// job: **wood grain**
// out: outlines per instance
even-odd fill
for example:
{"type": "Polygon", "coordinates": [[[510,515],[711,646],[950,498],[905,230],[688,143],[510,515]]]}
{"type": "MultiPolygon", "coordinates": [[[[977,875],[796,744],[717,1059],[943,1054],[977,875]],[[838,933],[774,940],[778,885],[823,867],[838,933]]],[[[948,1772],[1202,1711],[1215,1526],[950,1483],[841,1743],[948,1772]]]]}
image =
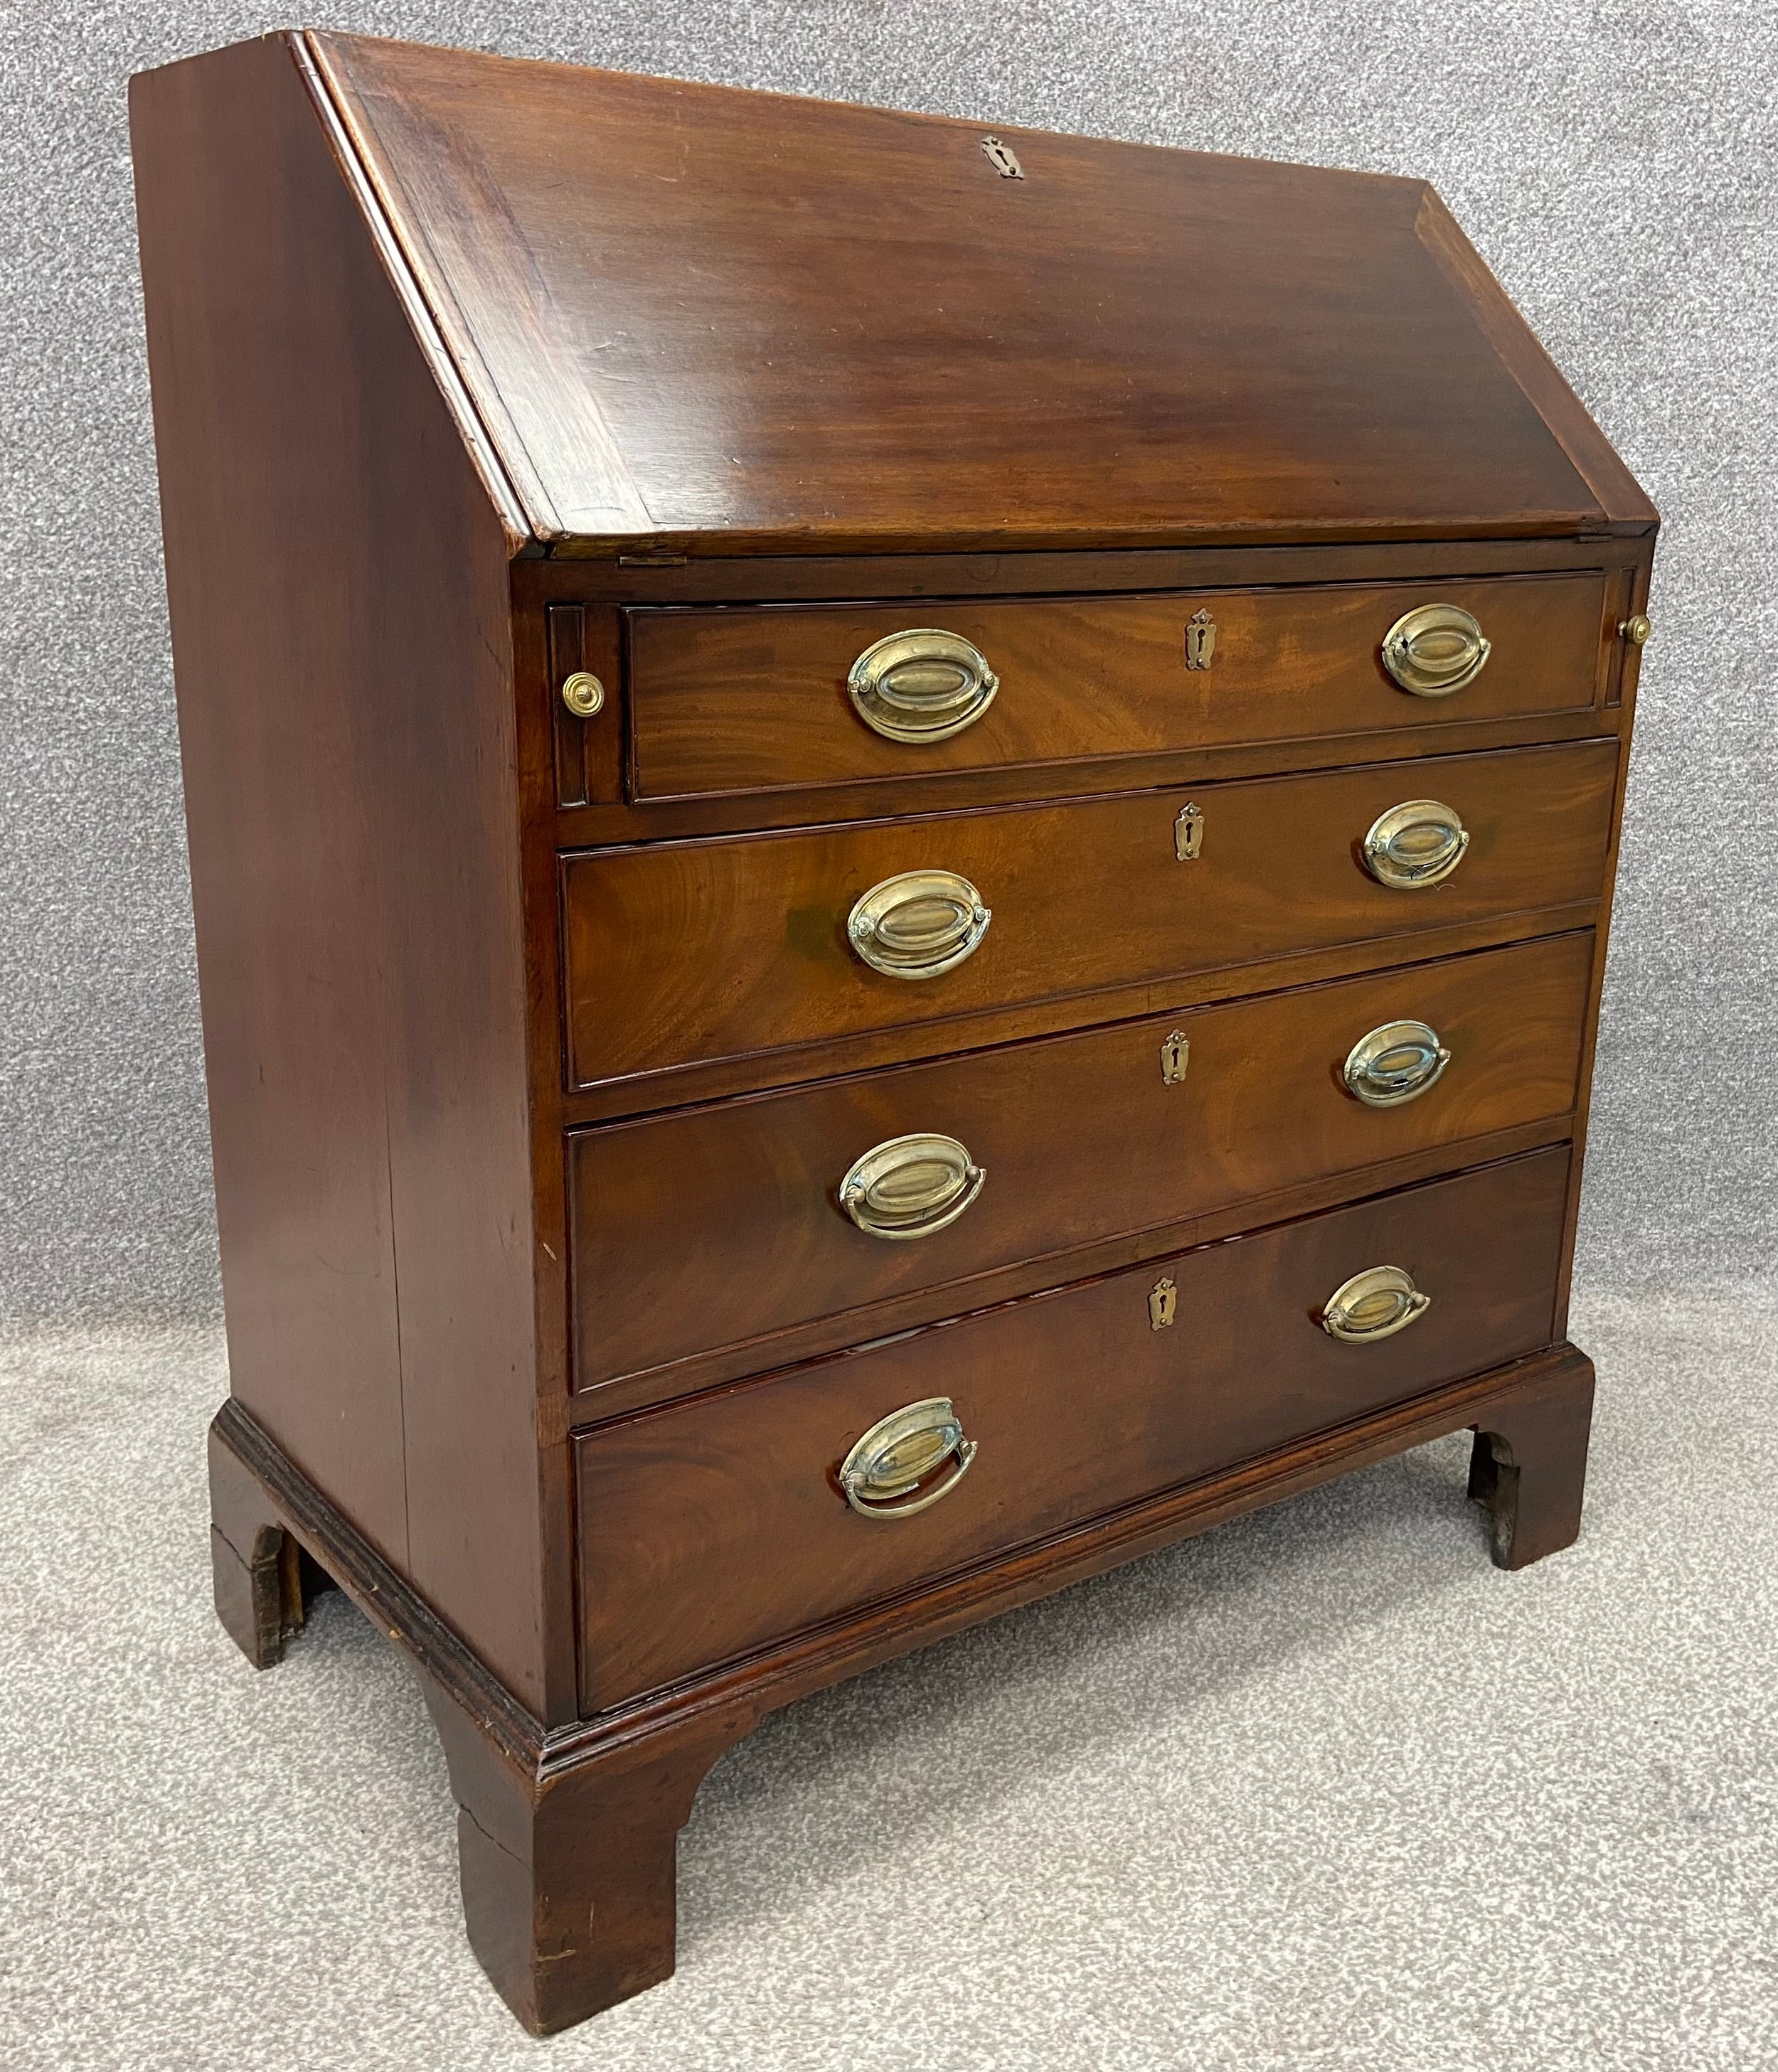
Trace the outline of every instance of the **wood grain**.
{"type": "Polygon", "coordinates": [[[929,1582],[970,1562],[1548,1344],[1569,1154],[1561,1148],[1027,1301],[611,1426],[578,1441],[583,1704],[592,1712],[856,1606],[929,1582]],[[834,1482],[842,1457],[872,1424],[902,1404],[944,1393],[979,1453],[956,1490],[914,1519],[891,1521],[857,1516],[834,1482]],[[1380,1263],[1403,1267],[1432,1301],[1420,1320],[1380,1343],[1344,1345],[1319,1327],[1323,1304],[1348,1276],[1380,1263]],[[1164,1331],[1150,1328],[1148,1290],[1163,1269],[1178,1286],[1178,1322],[1164,1331]]]}
{"type": "Polygon", "coordinates": [[[1466,1424],[1498,1561],[1516,1567],[1574,1538],[1584,1482],[1591,1369],[1561,1338],[1637,657],[1615,628],[1647,598],[1655,512],[1422,183],[1010,131],[1026,177],[1002,182],[971,124],[333,36],[282,35],[138,79],[133,124],[234,1392],[212,1428],[212,1554],[220,1614],[252,1661],[275,1661],[325,1569],[414,1661],[448,1754],[471,1945],[520,2019],[545,2033],[664,1978],[673,1965],[674,1839],[709,1762],[776,1704],[1236,1513],[1466,1424]],[[869,734],[844,700],[846,667],[871,638],[926,623],[976,639],[1002,679],[991,713],[952,743],[912,751],[869,734]],[[980,952],[940,980],[872,973],[844,939],[851,903],[885,876],[934,865],[969,876],[994,911],[980,952]],[[982,1200],[932,1241],[886,1245],[840,1215],[835,1182],[869,1144],[934,1128],[961,1139],[989,1173],[982,1200]],[[859,1519],[834,1479],[850,1443],[899,1403],[949,1392],[981,1452],[960,1488],[914,1520],[859,1519]],[[1496,652],[1455,699],[1414,701],[1377,667],[1386,624],[1437,596],[1475,610],[1496,652]],[[1385,807],[1417,796],[1455,807],[1473,845],[1443,886],[1391,892],[1362,871],[1358,840],[1385,807]],[[1339,1063],[1367,1028],[1409,1015],[1431,1022],[1454,1058],[1421,1102],[1373,1111],[1341,1090],[1339,1063]],[[1433,1307],[1385,1342],[1338,1345],[1317,1321],[1336,1284],[1382,1262],[1411,1270],[1433,1307]],[[1182,621],[1202,603],[1220,628],[1210,672],[1181,668],[1182,621]],[[598,673],[608,697],[583,723],[558,698],[570,668],[598,673]],[[1187,801],[1204,813],[1203,855],[1176,860],[1173,818],[1187,801]],[[1177,1321],[1151,1329],[1149,1291],[1177,1282],[1177,1321]],[[1171,1031],[1192,1046],[1181,1083],[1159,1070],[1171,1031]]]}
{"type": "Polygon", "coordinates": [[[543,1648],[523,953],[518,897],[508,538],[304,80],[300,45],[275,37],[137,77],[131,111],[233,1390],[528,1704],[549,1709],[543,1648]]]}
{"type": "Polygon", "coordinates": [[[577,1085],[1137,984],[1322,946],[1393,941],[1415,931],[1595,896],[1602,878],[1616,759],[1615,743],[1592,743],[1288,779],[787,835],[646,846],[567,858],[563,872],[570,1083],[577,1085]],[[846,939],[846,915],[868,888],[902,872],[936,867],[960,874],[975,886],[994,916],[983,943],[969,960],[935,979],[907,980],[870,969],[846,939]],[[1468,854],[1443,884],[1408,892],[1379,886],[1357,860],[1360,840],[1377,816],[1403,800],[1432,796],[1455,809],[1472,835],[1468,854]],[[1188,801],[1204,812],[1203,853],[1189,864],[1175,859],[1174,818],[1188,801]]]}
{"type": "Polygon", "coordinates": [[[1602,662],[1620,643],[1603,620],[1603,578],[1577,576],[1441,584],[1209,592],[990,603],[924,601],[917,619],[897,606],[632,611],[627,615],[633,796],[645,800],[838,784],[937,772],[1075,762],[1092,766],[1179,750],[1529,717],[1591,708],[1602,693],[1602,662]],[[937,626],[976,644],[1000,680],[993,704],[961,734],[926,744],[889,740],[872,731],[854,710],[846,686],[853,660],[873,643],[916,624],[937,626]],[[1403,692],[1383,670],[1382,638],[1404,613],[1432,601],[1455,604],[1477,617],[1492,651],[1480,676],[1458,693],[1432,699],[1403,692]],[[1217,635],[1209,667],[1185,667],[1184,624],[1200,609],[1212,615],[1217,635]]]}
{"type": "Polygon", "coordinates": [[[312,44],[463,376],[542,538],[611,551],[673,546],[722,552],[1342,536],[1350,539],[1573,532],[1609,517],[1500,355],[1499,328],[1419,236],[1423,183],[1002,129],[1025,163],[1023,179],[1002,179],[982,154],[982,125],[327,35],[312,44]]]}
{"type": "Polygon", "coordinates": [[[1652,530],[1659,518],[1655,508],[1436,193],[1428,187],[1416,220],[1416,233],[1426,249],[1469,299],[1475,319],[1615,527],[1652,530]]]}
{"type": "MultiPolygon", "coordinates": [[[[718,1667],[688,1688],[551,1732],[522,1709],[235,1402],[225,1404],[212,1429],[213,1486],[248,1541],[278,1536],[300,1544],[303,1576],[322,1575],[311,1554],[413,1664],[444,1746],[458,1819],[463,1894],[471,1945],[502,1996],[533,2033],[584,2017],[673,1969],[674,1835],[711,1760],[776,1707],[991,1615],[1327,1479],[1468,1425],[1517,1471],[1475,1491],[1495,1512],[1495,1558],[1511,1566],[1563,1545],[1579,1496],[1593,1383],[1590,1363],[1572,1347],[1561,1345],[1099,1518],[792,1640],[743,1665],[718,1667]]],[[[259,1637],[250,1622],[240,1636],[251,1654],[259,1637]]]]}
{"type": "Polygon", "coordinates": [[[1577,934],[1398,972],[1220,1005],[572,1135],[570,1154],[575,1379],[582,1390],[842,1311],[854,1338],[879,1334],[878,1305],[924,1293],[924,1305],[898,1305],[893,1329],[975,1305],[971,1278],[1020,1261],[1045,1259],[1052,1281],[1076,1277],[1066,1255],[1079,1248],[1436,1147],[1461,1165],[1471,1141],[1491,1133],[1566,1117],[1574,1107],[1592,938],[1577,934]],[[852,1162],[874,1144],[914,1132],[940,1132],[961,1141],[988,1175],[980,1195],[955,1224],[916,1241],[887,1241],[859,1231],[838,1206],[837,1186],[852,1162]],[[1412,1016],[1434,1026],[1452,1060],[1434,1088],[1400,1108],[1367,1108],[1346,1091],[1340,1071],[1350,1046],[1373,1026],[1412,1016]],[[1190,1043],[1183,1080],[1163,1082],[1159,1046],[1175,1028],[1190,1043]]]}

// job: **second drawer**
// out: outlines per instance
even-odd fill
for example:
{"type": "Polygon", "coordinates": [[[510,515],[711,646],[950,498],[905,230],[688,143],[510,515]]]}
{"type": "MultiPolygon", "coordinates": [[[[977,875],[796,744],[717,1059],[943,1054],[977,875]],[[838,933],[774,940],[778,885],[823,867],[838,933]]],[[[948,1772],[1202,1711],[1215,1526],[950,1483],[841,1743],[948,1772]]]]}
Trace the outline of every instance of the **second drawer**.
{"type": "Polygon", "coordinates": [[[1336,952],[1369,968],[1415,954],[1408,939],[1425,931],[1480,925],[1516,938],[1537,931],[1508,918],[1598,899],[1603,880],[1616,773],[1616,743],[1602,740],[895,822],[659,843],[567,855],[562,865],[570,1083],[583,1087],[701,1063],[745,1063],[755,1085],[815,1077],[832,1066],[811,1048],[928,1028],[922,1048],[965,1049],[980,1033],[944,1042],[929,1026],[1015,1009],[1079,1025],[1148,1005],[1130,994],[1189,975],[1251,968],[1255,976],[1217,989],[1232,994],[1264,985],[1257,968],[1288,956],[1336,952]],[[1099,1012],[1083,1003],[1122,993],[1099,1012]]]}
{"type": "Polygon", "coordinates": [[[937,1293],[976,1274],[1180,1221],[1279,1190],[1511,1128],[1566,1118],[1575,1100],[1593,936],[1583,931],[1406,968],[571,1134],[569,1143],[577,1387],[583,1389],[923,1290],[933,1292],[932,1315],[949,1306],[937,1293]]]}

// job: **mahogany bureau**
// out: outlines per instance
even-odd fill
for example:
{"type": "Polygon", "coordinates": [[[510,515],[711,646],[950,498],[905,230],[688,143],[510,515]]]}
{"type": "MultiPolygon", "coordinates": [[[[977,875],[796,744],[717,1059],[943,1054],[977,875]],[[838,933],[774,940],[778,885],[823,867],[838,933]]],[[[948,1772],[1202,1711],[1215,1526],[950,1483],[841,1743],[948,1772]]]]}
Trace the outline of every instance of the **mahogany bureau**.
{"type": "Polygon", "coordinates": [[[470,1939],[523,2021],[556,2029],[670,1972],[676,1836],[709,1765],[772,1707],[964,1625],[1391,1452],[1467,1427],[1496,1560],[1517,1568],[1577,1533],[1593,1378],[1564,1331],[1590,1068],[1656,512],[1423,183],[1035,134],[332,35],[281,34],[138,77],[133,124],[233,1382],[211,1441],[217,1606],[253,1661],[268,1664],[331,1579],[413,1659],[449,1754],[470,1939]]]}

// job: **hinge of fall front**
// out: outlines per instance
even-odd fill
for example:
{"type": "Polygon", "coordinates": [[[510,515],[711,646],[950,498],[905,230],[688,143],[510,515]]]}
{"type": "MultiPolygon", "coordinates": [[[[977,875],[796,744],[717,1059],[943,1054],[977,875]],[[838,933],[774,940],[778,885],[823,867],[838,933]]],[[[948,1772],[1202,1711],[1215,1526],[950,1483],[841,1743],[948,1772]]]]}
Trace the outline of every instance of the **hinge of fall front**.
{"type": "Polygon", "coordinates": [[[1189,1056],[1189,1041],[1183,1030],[1175,1030],[1169,1034],[1160,1046],[1163,1083],[1171,1085],[1182,1082],[1186,1075],[1189,1056]]]}
{"type": "Polygon", "coordinates": [[[618,555],[618,565],[628,567],[675,567],[687,565],[688,556],[669,553],[637,553],[618,555]]]}
{"type": "Polygon", "coordinates": [[[1204,816],[1201,809],[1194,804],[1188,802],[1180,808],[1174,824],[1175,856],[1181,861],[1194,860],[1200,854],[1204,830],[1204,816]]]}

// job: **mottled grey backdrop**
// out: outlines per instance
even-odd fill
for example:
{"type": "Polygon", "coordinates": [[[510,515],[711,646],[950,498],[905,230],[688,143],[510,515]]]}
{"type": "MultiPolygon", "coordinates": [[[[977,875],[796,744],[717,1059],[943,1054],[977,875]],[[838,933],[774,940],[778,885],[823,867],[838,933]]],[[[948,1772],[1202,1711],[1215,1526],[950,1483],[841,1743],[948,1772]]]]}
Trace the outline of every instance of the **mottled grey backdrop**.
{"type": "MultiPolygon", "coordinates": [[[[1771,1256],[1778,1086],[1771,1058],[1778,924],[1770,652],[1778,642],[1774,426],[1778,405],[1778,14],[1767,0],[1126,0],[1043,6],[991,0],[599,0],[577,6],[397,0],[330,10],[324,25],[1146,141],[1430,176],[1664,512],[1599,1074],[1583,1272],[1601,1279],[1764,1272],[1771,1256]]],[[[85,0],[5,0],[0,9],[0,567],[4,628],[0,971],[0,1317],[19,1322],[213,1313],[218,1289],[193,952],[126,134],[125,80],[130,71],[282,24],[278,11],[184,0],[94,8],[85,0]]]]}

